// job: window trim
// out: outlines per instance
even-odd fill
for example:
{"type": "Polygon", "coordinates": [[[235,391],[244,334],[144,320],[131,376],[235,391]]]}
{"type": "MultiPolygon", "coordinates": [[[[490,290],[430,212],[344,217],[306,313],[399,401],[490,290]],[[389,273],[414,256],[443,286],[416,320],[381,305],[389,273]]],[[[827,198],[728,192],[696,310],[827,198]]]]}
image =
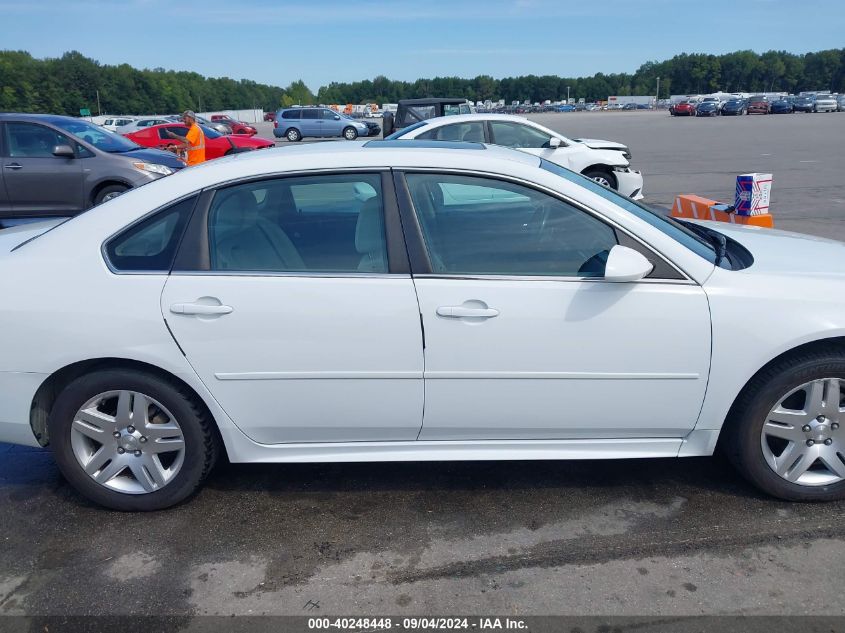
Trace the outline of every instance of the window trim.
{"type": "Polygon", "coordinates": [[[549,275],[545,276],[468,274],[433,272],[423,232],[405,178],[405,174],[422,173],[427,174],[460,175],[502,180],[530,188],[555,198],[584,212],[614,229],[617,233],[620,245],[624,241],[629,241],[640,245],[639,252],[648,258],[656,257],[678,274],[678,278],[648,277],[633,283],[653,283],[695,285],[700,285],[671,259],[613,220],[562,193],[539,184],[513,176],[476,170],[471,170],[440,168],[406,168],[394,170],[397,193],[403,225],[407,227],[406,232],[406,239],[411,265],[411,273],[414,277],[425,278],[454,279],[552,281],[618,283],[595,277],[549,275]]]}
{"type": "Polygon", "coordinates": [[[69,142],[65,143],[70,146],[74,151],[74,159],[79,158],[79,153],[74,146],[80,141],[76,137],[61,129],[40,121],[26,120],[5,120],[1,131],[3,137],[0,141],[0,146],[3,150],[1,154],[4,158],[17,159],[55,159],[56,157],[52,154],[44,156],[11,156],[11,141],[10,137],[11,133],[10,125],[31,125],[45,129],[58,136],[62,136],[69,142]]]}
{"type": "Polygon", "coordinates": [[[198,275],[264,277],[319,277],[338,278],[377,277],[394,278],[398,275],[409,275],[411,270],[397,204],[397,196],[390,169],[385,167],[357,168],[302,170],[233,179],[204,189],[180,242],[170,274],[184,276],[198,275]],[[380,175],[381,183],[388,272],[324,271],[219,271],[211,269],[208,230],[208,216],[217,191],[231,187],[269,180],[318,176],[340,176],[361,174],[380,175]]]}
{"type": "Polygon", "coordinates": [[[189,228],[197,211],[201,197],[201,192],[195,191],[170,201],[145,214],[129,224],[123,226],[104,239],[100,247],[101,256],[110,272],[115,275],[170,275],[174,264],[177,260],[189,228]],[[142,270],[120,270],[115,267],[108,256],[107,247],[108,243],[122,234],[130,230],[156,215],[179,204],[192,197],[196,199],[181,234],[178,239],[176,249],[169,270],[158,270],[154,271],[142,270]]]}

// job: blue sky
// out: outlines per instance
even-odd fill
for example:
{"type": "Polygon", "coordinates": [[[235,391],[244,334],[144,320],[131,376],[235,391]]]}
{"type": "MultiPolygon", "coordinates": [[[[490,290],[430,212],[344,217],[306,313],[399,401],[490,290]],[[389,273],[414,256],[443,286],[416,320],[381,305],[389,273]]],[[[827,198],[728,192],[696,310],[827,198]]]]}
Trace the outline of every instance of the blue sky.
{"type": "Polygon", "coordinates": [[[390,0],[382,3],[369,0],[224,1],[108,0],[0,0],[0,49],[27,50],[37,57],[55,57],[72,48],[103,63],[195,71],[207,76],[226,76],[283,86],[300,77],[314,90],[331,81],[351,81],[383,75],[402,80],[448,75],[468,77],[486,73],[497,78],[531,73],[573,76],[633,71],[646,60],[662,60],[681,52],[721,53],[741,49],[805,52],[845,46],[845,0],[557,0],[390,0]]]}

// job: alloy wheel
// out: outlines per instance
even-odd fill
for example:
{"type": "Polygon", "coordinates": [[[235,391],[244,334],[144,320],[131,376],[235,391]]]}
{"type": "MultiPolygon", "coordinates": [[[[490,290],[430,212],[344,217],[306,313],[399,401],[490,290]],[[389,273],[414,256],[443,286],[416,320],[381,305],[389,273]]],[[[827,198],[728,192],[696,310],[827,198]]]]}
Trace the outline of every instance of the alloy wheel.
{"type": "Polygon", "coordinates": [[[845,429],[839,428],[845,417],[845,400],[842,389],[843,385],[839,378],[824,378],[808,382],[785,394],[770,411],[763,425],[761,436],[761,444],[764,457],[770,468],[781,477],[789,482],[805,486],[819,486],[835,484],[845,479],[845,429]]]}
{"type": "Polygon", "coordinates": [[[185,456],[185,439],[177,420],[160,402],[140,392],[123,390],[102,393],[90,399],[75,414],[71,428],[71,447],[78,464],[91,479],[110,490],[128,494],[147,494],[162,489],[173,481],[183,465],[185,456]]]}

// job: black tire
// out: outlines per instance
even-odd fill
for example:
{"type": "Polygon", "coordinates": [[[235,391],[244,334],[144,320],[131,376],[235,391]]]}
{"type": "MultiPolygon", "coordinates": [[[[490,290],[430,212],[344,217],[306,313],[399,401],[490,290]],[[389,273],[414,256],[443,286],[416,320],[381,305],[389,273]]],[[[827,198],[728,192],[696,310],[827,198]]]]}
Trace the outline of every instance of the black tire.
{"type": "Polygon", "coordinates": [[[773,471],[765,460],[761,442],[762,430],[769,413],[776,403],[792,390],[810,381],[822,378],[845,378],[845,353],[827,352],[811,352],[785,359],[760,372],[745,388],[732,409],[720,439],[720,448],[744,477],[760,489],[772,496],[789,501],[808,502],[821,502],[845,499],[845,481],[824,485],[810,486],[789,482],[773,471]]]}
{"type": "Polygon", "coordinates": [[[219,439],[209,414],[193,395],[172,383],[153,375],[134,370],[120,369],[98,371],[78,378],[66,386],[58,396],[48,419],[50,445],[59,469],[68,481],[79,493],[98,504],[118,511],[150,511],[159,510],[178,504],[194,493],[215,465],[220,452],[219,439]],[[157,400],[171,412],[178,421],[185,443],[184,463],[172,480],[159,490],[143,494],[127,494],[110,489],[96,482],[86,474],[74,455],[71,443],[71,425],[78,410],[90,399],[104,392],[124,389],[143,393],[157,400]]]}
{"type": "Polygon", "coordinates": [[[299,130],[295,128],[291,128],[285,131],[285,136],[289,142],[297,142],[302,140],[302,136],[299,130]]]}
{"type": "Polygon", "coordinates": [[[94,199],[94,205],[98,205],[105,201],[123,193],[129,189],[128,186],[120,184],[111,184],[100,189],[94,199]]]}
{"type": "Polygon", "coordinates": [[[358,139],[358,132],[353,126],[349,126],[343,129],[342,134],[343,138],[350,141],[358,139]]]}
{"type": "Polygon", "coordinates": [[[614,175],[608,170],[600,168],[593,168],[581,173],[586,177],[594,180],[600,178],[605,179],[613,190],[618,190],[618,183],[614,175]]]}

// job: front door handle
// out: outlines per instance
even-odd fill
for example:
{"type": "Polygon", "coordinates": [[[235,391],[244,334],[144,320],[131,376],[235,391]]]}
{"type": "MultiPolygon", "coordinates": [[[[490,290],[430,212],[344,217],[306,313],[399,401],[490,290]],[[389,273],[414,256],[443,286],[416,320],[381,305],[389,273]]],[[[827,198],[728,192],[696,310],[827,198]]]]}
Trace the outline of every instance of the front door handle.
{"type": "Polygon", "coordinates": [[[437,315],[444,317],[457,318],[480,318],[484,319],[499,316],[499,311],[492,308],[477,308],[461,306],[444,306],[438,307],[436,311],[437,315]]]}
{"type": "Polygon", "coordinates": [[[12,164],[5,165],[6,170],[7,169],[16,170],[22,169],[24,167],[21,165],[16,163],[12,163],[12,164]]]}
{"type": "Polygon", "coordinates": [[[233,312],[233,307],[226,305],[212,305],[193,303],[175,303],[170,306],[170,311],[175,314],[196,315],[225,315],[233,312]]]}

